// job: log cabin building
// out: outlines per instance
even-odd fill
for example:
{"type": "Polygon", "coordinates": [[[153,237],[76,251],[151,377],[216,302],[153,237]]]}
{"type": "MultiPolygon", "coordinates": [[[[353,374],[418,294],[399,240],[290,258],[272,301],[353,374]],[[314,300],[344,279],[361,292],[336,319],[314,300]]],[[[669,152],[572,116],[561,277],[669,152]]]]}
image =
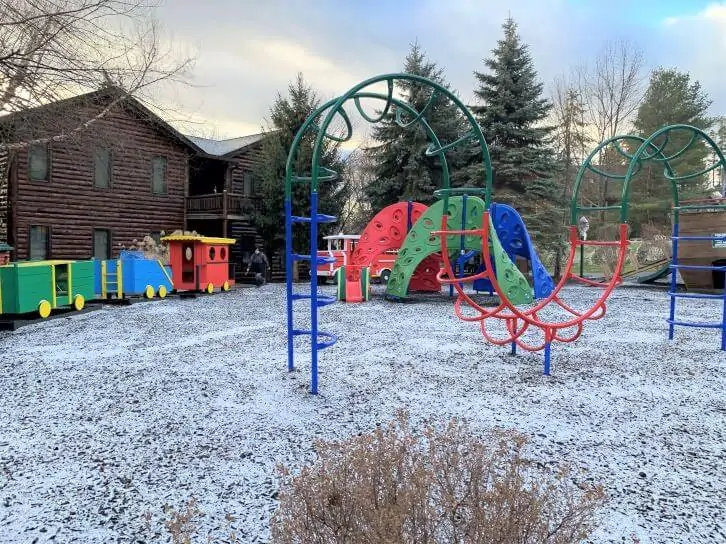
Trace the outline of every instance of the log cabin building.
{"type": "MultiPolygon", "coordinates": [[[[0,238],[13,247],[13,260],[110,258],[117,256],[120,250],[147,235],[157,238],[178,229],[195,230],[207,236],[227,236],[237,240],[232,253],[238,281],[250,280],[244,273],[249,256],[261,241],[249,215],[257,203],[251,172],[253,154],[261,144],[264,135],[259,134],[221,141],[192,137],[180,133],[137,100],[110,88],[36,108],[0,117],[0,238]]],[[[271,255],[273,279],[280,279],[282,268],[279,255],[271,255]]]]}

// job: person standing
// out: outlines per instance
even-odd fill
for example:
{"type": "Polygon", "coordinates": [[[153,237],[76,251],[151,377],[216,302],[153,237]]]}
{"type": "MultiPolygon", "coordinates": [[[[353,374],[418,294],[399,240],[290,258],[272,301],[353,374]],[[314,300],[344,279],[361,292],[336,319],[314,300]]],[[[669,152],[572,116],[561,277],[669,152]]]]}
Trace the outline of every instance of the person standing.
{"type": "Polygon", "coordinates": [[[259,247],[257,247],[251,258],[246,272],[249,273],[251,268],[255,276],[255,282],[258,287],[265,283],[267,269],[269,266],[269,262],[265,253],[261,251],[259,247]]]}

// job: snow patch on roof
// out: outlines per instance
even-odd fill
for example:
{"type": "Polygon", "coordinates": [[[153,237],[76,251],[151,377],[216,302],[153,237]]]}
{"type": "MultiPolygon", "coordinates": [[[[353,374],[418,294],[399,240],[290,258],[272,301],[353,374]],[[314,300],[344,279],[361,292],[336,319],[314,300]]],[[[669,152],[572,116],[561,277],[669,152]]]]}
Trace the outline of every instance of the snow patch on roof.
{"type": "Polygon", "coordinates": [[[187,135],[187,137],[207,154],[215,156],[224,156],[258,142],[264,138],[265,133],[260,133],[224,140],[217,140],[187,135]]]}

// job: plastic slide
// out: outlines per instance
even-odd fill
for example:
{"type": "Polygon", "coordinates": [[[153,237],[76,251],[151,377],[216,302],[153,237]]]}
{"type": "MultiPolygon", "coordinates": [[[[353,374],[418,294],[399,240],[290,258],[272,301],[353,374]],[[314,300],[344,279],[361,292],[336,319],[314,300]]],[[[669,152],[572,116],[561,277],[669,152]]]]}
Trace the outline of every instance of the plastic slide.
{"type": "MultiPolygon", "coordinates": [[[[408,291],[414,272],[426,258],[441,251],[440,237],[431,234],[431,232],[440,229],[443,211],[443,200],[440,200],[426,210],[409,232],[399,253],[387,286],[386,295],[398,298],[404,298],[408,291]]],[[[492,257],[497,273],[497,278],[500,285],[514,303],[523,305],[533,301],[532,290],[527,281],[509,256],[504,246],[500,243],[496,229],[490,228],[490,241],[492,252],[492,257]]],[[[480,229],[483,213],[485,208],[483,200],[477,197],[451,197],[449,203],[447,226],[452,230],[471,230],[480,229]]],[[[449,250],[457,254],[461,249],[477,251],[481,250],[481,237],[477,235],[458,235],[449,235],[446,240],[449,250]]],[[[495,225],[490,220],[490,227],[495,225]]]]}
{"type": "Polygon", "coordinates": [[[516,262],[517,256],[527,259],[531,264],[534,292],[534,299],[540,299],[545,298],[551,294],[554,287],[554,282],[539,258],[522,218],[514,208],[508,205],[499,203],[492,203],[490,210],[492,221],[498,237],[510,259],[516,262]]]}

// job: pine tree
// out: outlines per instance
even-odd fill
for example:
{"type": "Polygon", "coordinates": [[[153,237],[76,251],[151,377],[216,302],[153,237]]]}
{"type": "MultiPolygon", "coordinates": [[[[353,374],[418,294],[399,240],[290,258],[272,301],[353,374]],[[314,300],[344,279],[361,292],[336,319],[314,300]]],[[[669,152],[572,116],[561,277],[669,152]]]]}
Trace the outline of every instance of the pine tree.
{"type": "MultiPolygon", "coordinates": [[[[503,25],[504,36],[493,51],[492,57],[484,60],[489,73],[474,72],[479,85],[474,91],[481,104],[472,107],[490,148],[496,201],[514,204],[522,215],[539,249],[558,254],[564,234],[562,216],[562,187],[555,179],[560,175],[551,144],[551,135],[555,127],[544,126],[552,107],[551,102],[542,96],[544,85],[537,80],[537,74],[527,45],[521,42],[515,21],[509,17],[503,25]]],[[[471,169],[474,183],[483,178],[483,167],[476,164],[471,169]]]]}
{"type": "MultiPolygon", "coordinates": [[[[553,153],[549,143],[553,127],[543,126],[553,105],[542,96],[544,84],[537,80],[537,74],[527,45],[521,42],[515,21],[510,17],[503,23],[504,36],[493,51],[493,56],[484,60],[489,73],[473,72],[479,84],[474,93],[481,104],[471,107],[483,131],[490,149],[494,174],[494,183],[498,199],[511,201],[514,196],[526,193],[528,183],[533,180],[552,177],[554,169],[553,153]]],[[[480,169],[476,173],[477,177],[483,176],[480,169]]]]}
{"type": "MultiPolygon", "coordinates": [[[[660,68],[651,73],[649,85],[638,111],[634,126],[639,135],[646,138],[664,126],[675,124],[687,124],[706,131],[713,126],[715,120],[706,114],[712,102],[698,81],[691,82],[689,74],[673,69],[660,68]]],[[[638,233],[639,224],[652,223],[667,230],[670,224],[670,182],[666,181],[661,163],[647,164],[643,172],[633,183],[631,197],[633,203],[630,222],[638,233]]],[[[690,150],[670,163],[678,176],[704,170],[710,150],[700,139],[690,150]]],[[[663,151],[666,156],[672,155],[688,144],[692,134],[684,132],[673,132],[663,151]]],[[[694,197],[706,189],[707,181],[706,177],[681,183],[682,198],[694,197]]]]}
{"type": "MultiPolygon", "coordinates": [[[[252,219],[264,241],[267,251],[271,253],[280,247],[284,240],[284,186],[286,161],[294,138],[306,119],[321,104],[317,94],[304,80],[302,74],[298,74],[297,79],[288,86],[288,96],[284,97],[279,94],[270,109],[270,123],[261,150],[255,158],[253,173],[257,195],[261,196],[259,207],[252,215],[252,219]]],[[[343,162],[340,152],[340,144],[326,139],[320,159],[320,165],[338,172],[341,178],[334,182],[320,182],[318,188],[319,212],[338,216],[345,206],[347,199],[347,186],[343,162]]],[[[315,133],[309,132],[300,144],[296,167],[296,172],[301,175],[310,173],[315,133]]],[[[297,213],[309,211],[310,201],[310,185],[303,183],[293,184],[293,205],[297,213]]],[[[296,250],[306,251],[309,241],[309,225],[297,225],[294,238],[296,250]]]]}
{"type": "MultiPolygon", "coordinates": [[[[375,163],[375,180],[366,187],[365,194],[372,210],[376,211],[390,204],[403,200],[412,200],[430,204],[436,200],[433,193],[441,184],[441,168],[437,157],[425,157],[425,151],[430,142],[425,132],[419,125],[403,128],[397,125],[393,111],[372,129],[373,138],[378,144],[367,149],[375,163]]],[[[466,132],[466,120],[454,104],[439,95],[425,112],[424,117],[443,144],[456,140],[466,132]]],[[[425,77],[449,88],[443,77],[443,70],[429,60],[418,44],[414,43],[405,60],[404,69],[406,73],[425,77]]],[[[396,88],[403,100],[419,112],[425,107],[431,96],[432,89],[419,83],[403,81],[396,88]]],[[[465,163],[465,153],[463,148],[455,148],[445,153],[452,178],[452,185],[461,184],[461,168],[465,163]]],[[[404,113],[403,120],[411,117],[404,113]]]]}

